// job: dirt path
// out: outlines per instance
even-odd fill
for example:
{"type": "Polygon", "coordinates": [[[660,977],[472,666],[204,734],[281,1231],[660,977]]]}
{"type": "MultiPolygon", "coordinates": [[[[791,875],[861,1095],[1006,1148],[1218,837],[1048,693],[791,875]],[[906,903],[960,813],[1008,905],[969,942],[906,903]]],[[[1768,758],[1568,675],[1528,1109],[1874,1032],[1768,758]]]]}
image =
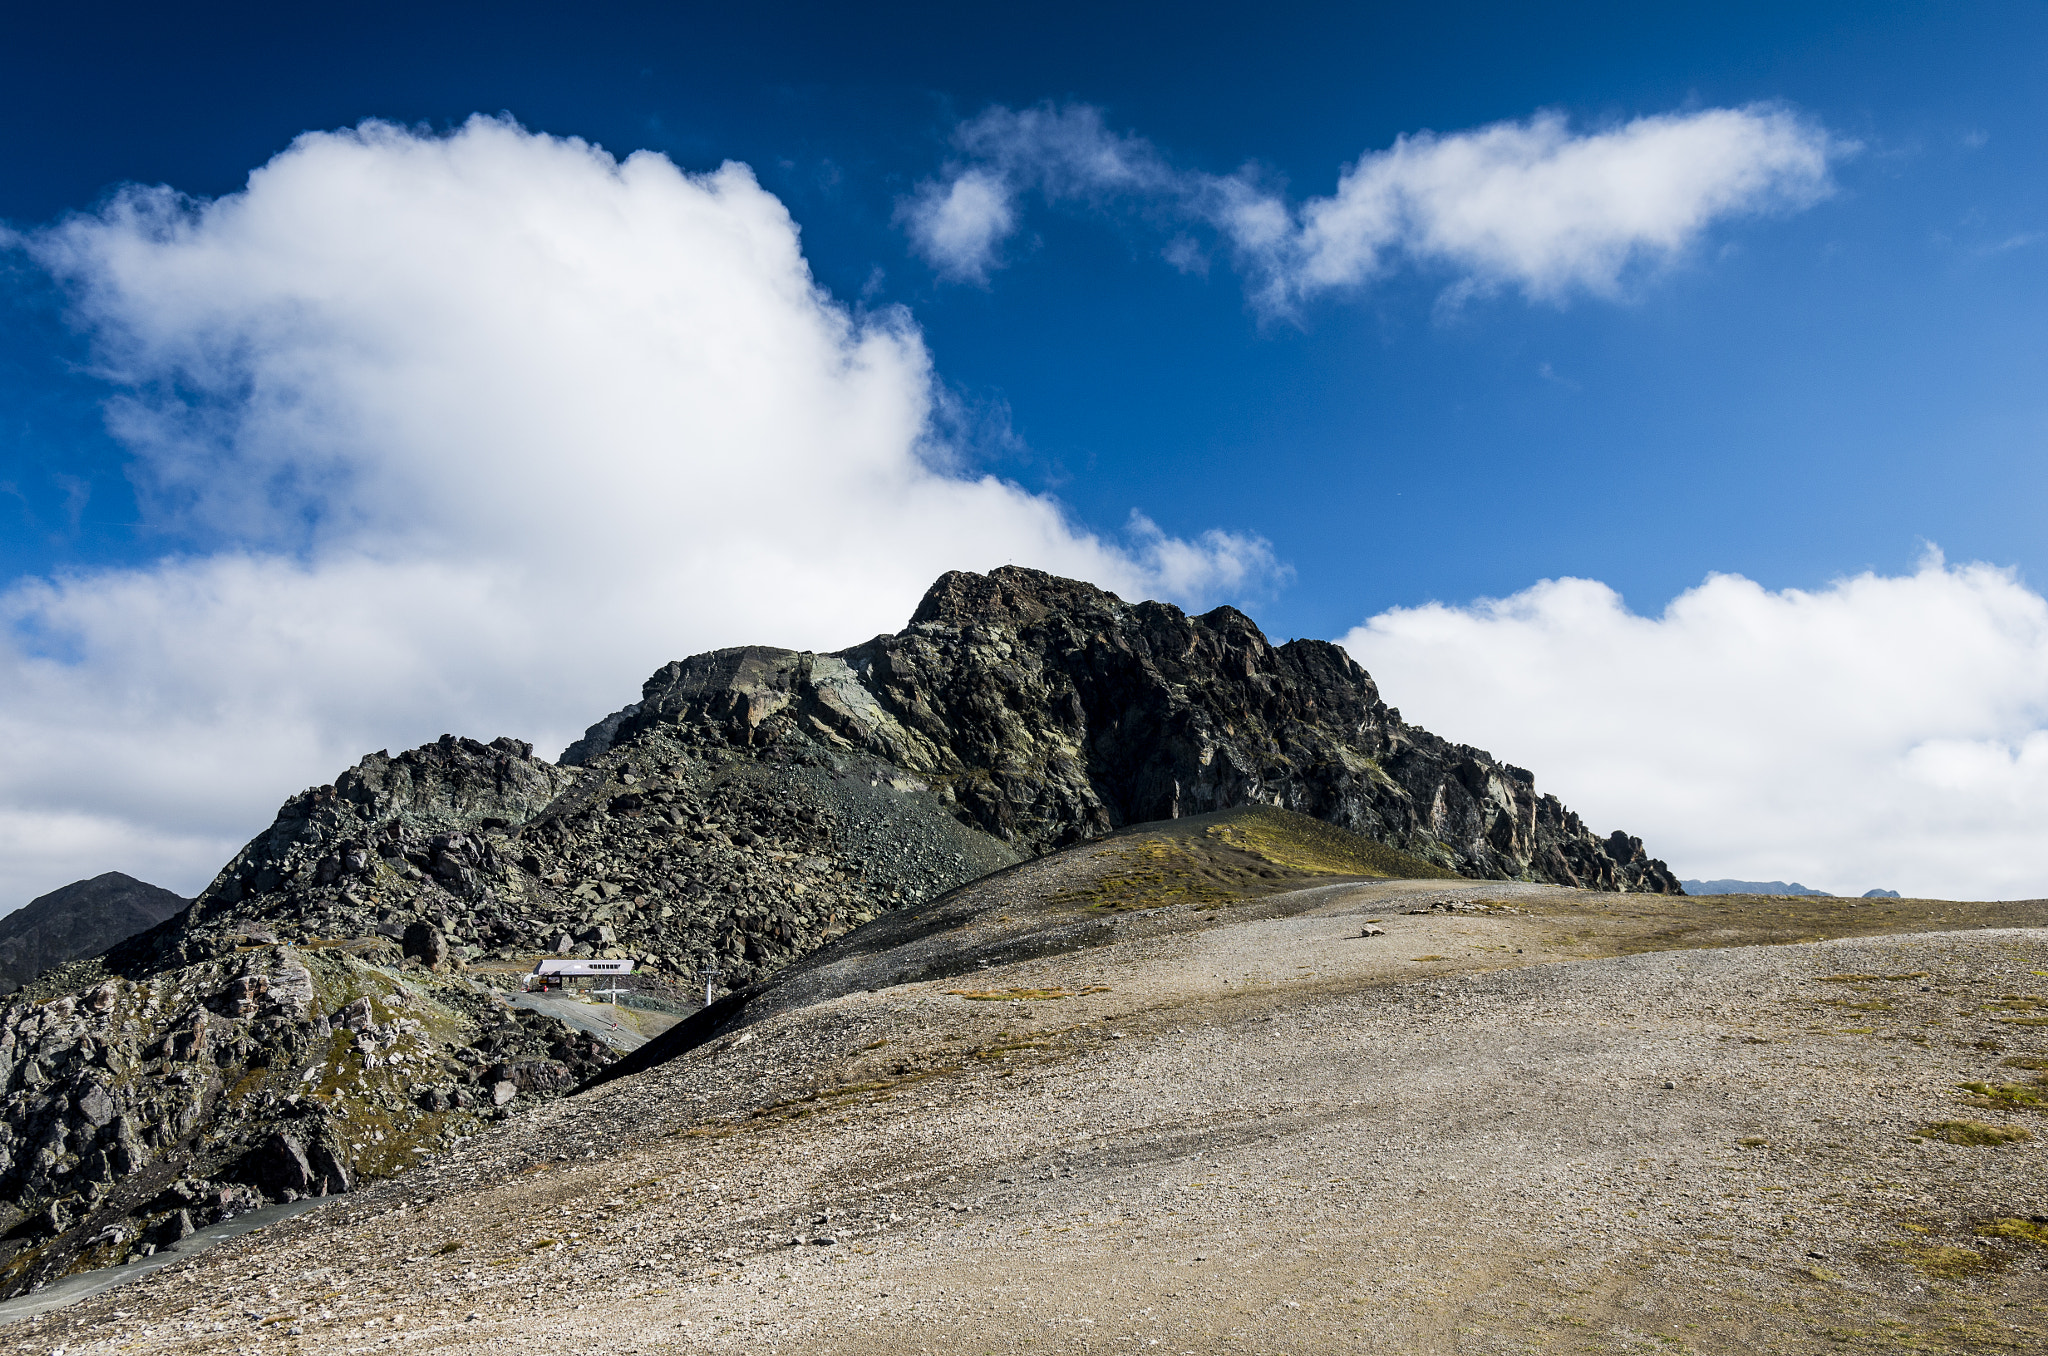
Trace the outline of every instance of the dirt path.
{"type": "Polygon", "coordinates": [[[1561,959],[1580,951],[1631,951],[1647,936],[1699,949],[1712,915],[1536,889],[1430,883],[1324,887],[1303,912],[1176,931],[1133,918],[1124,941],[955,981],[889,988],[778,1016],[670,1064],[508,1123],[424,1170],[5,1335],[23,1351],[504,1351],[1079,1352],[2048,1350],[2048,1139],[2048,992],[2048,929],[2032,927],[1561,959]],[[1915,1137],[1939,1121],[2018,1127],[2034,1137],[1986,1147],[1915,1137]],[[1466,912],[1409,913],[1432,899],[1466,901],[1466,912]]]}

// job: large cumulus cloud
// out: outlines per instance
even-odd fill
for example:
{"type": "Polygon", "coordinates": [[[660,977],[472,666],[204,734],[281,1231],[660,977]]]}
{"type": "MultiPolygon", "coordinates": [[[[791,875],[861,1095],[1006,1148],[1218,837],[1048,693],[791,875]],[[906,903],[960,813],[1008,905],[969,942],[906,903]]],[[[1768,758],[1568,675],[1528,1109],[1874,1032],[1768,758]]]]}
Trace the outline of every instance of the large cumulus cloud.
{"type": "Polygon", "coordinates": [[[1942,898],[2048,897],[2048,836],[2040,831],[2048,798],[2048,602],[2011,571],[1980,564],[1952,566],[1932,551],[1910,575],[1857,574],[1820,589],[1772,591],[1737,575],[1714,576],[1651,617],[1632,613],[1607,585],[1584,579],[1549,580],[1505,599],[1388,610],[1343,639],[1408,716],[1540,772],[1544,784],[1601,827],[1627,826],[1686,877],[1794,880],[1842,894],[1882,887],[1942,898]]]}
{"type": "Polygon", "coordinates": [[[1128,591],[1202,603],[1261,589],[1278,569],[1262,540],[1219,529],[1182,541],[1138,518],[1119,540],[1077,528],[1054,502],[962,467],[934,432],[935,380],[918,329],[903,311],[857,314],[821,292],[806,266],[795,223],[743,165],[694,176],[649,152],[618,161],[598,148],[481,117],[444,136],[379,123],[302,137],[230,196],[209,202],[142,187],[14,243],[66,286],[116,396],[109,410],[153,525],[188,548],[149,567],[15,581],[0,597],[0,904],[110,866],[190,890],[291,791],[328,777],[367,749],[431,738],[446,729],[530,737],[551,753],[669,657],[748,640],[828,648],[896,627],[941,570],[1027,562],[1128,591]]]}

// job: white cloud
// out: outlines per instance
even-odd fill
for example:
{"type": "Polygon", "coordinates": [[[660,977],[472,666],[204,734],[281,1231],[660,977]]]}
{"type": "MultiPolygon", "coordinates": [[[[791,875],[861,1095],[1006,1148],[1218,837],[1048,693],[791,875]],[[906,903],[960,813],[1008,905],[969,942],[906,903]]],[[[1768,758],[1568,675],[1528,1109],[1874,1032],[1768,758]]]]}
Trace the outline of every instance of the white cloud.
{"type": "Polygon", "coordinates": [[[1611,294],[1629,264],[1677,255],[1718,218],[1809,205],[1827,192],[1830,142],[1825,133],[1783,110],[1749,107],[1640,118],[1611,131],[1575,136],[1562,116],[1545,113],[1525,123],[1504,123],[1456,135],[1403,138],[1387,151],[1367,155],[1344,173],[1334,195],[1305,205],[1299,239],[1281,269],[1286,284],[1298,293],[1361,284],[1383,270],[1390,250],[1447,266],[1482,284],[1513,284],[1536,296],[1556,298],[1575,288],[1611,294]]]}
{"type": "Polygon", "coordinates": [[[1342,640],[1407,718],[1456,735],[1524,767],[1602,831],[1625,826],[1687,878],[1789,879],[1846,894],[1881,886],[1941,898],[2048,896],[2048,838],[2040,830],[2048,793],[2048,602],[2009,571],[1978,564],[1950,567],[1932,552],[1913,575],[1849,577],[1821,590],[1773,592],[1737,575],[1713,576],[1652,618],[1632,614],[1606,585],[1578,578],[1547,581],[1504,600],[1389,610],[1342,640]]]}
{"type": "Polygon", "coordinates": [[[1238,597],[1293,578],[1292,568],[1276,560],[1268,542],[1255,536],[1216,529],[1206,530],[1194,541],[1171,537],[1143,512],[1133,509],[1127,529],[1137,555],[1161,592],[1172,597],[1238,597]]]}
{"type": "Polygon", "coordinates": [[[1099,110],[1087,105],[1044,105],[1018,110],[997,106],[960,125],[953,139],[965,158],[950,166],[944,178],[924,182],[899,205],[897,216],[910,232],[913,247],[945,277],[981,283],[1000,263],[999,248],[1017,229],[1017,196],[1032,190],[1053,201],[1081,200],[1103,205],[1116,197],[1175,195],[1184,181],[1144,139],[1110,132],[1099,110]]]}
{"type": "Polygon", "coordinates": [[[967,170],[945,184],[923,183],[914,197],[899,208],[898,217],[907,223],[918,252],[943,274],[957,280],[983,281],[995,263],[998,248],[1015,227],[1014,197],[1008,184],[999,176],[984,170],[967,170]]]}
{"type": "Polygon", "coordinates": [[[738,164],[696,177],[649,153],[617,162],[595,147],[480,118],[444,138],[381,124],[303,137],[232,196],[208,203],[144,188],[18,242],[68,287],[121,396],[112,414],[155,522],[196,545],[154,567],[15,581],[0,601],[0,900],[13,904],[77,876],[117,868],[189,892],[292,791],[326,780],[365,751],[459,733],[528,737],[550,755],[669,658],[717,645],[756,642],[835,648],[899,626],[938,572],[1017,561],[1195,605],[1278,577],[1265,543],[1228,533],[1182,542],[1148,528],[1121,545],[1076,528],[1051,500],[956,470],[934,424],[937,390],[920,334],[904,312],[852,316],[812,281],[786,210],[738,164]]]}
{"type": "Polygon", "coordinates": [[[1854,148],[1787,110],[1763,106],[1642,117],[1611,130],[1577,133],[1555,112],[1448,135],[1421,133],[1364,156],[1342,173],[1335,194],[1293,206],[1249,167],[1226,175],[1174,168],[1143,138],[1112,132],[1092,107],[1043,105],[1024,111],[996,107],[961,125],[955,140],[963,155],[942,180],[924,184],[903,209],[917,245],[942,271],[981,280],[997,263],[995,247],[1017,227],[1017,200],[1033,190],[1049,200],[1127,207],[1163,218],[1174,228],[1203,222],[1236,249],[1262,307],[1282,311],[1309,295],[1366,284],[1402,262],[1450,270],[1463,290],[1515,285],[1534,298],[1558,299],[1577,289],[1612,295],[1633,268],[1670,260],[1692,245],[1715,222],[1739,215],[1804,208],[1830,192],[1829,162],[1854,148]]]}

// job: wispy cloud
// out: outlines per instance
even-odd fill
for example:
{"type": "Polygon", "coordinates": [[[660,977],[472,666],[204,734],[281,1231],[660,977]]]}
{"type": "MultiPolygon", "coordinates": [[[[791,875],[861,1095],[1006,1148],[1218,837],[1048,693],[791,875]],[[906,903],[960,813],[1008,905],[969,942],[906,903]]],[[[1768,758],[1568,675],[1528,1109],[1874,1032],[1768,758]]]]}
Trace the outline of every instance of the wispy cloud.
{"type": "Polygon", "coordinates": [[[1987,256],[2004,253],[2033,246],[2048,238],[2048,233],[2035,231],[2016,233],[1981,249],[1980,253],[1987,256]]]}
{"type": "Polygon", "coordinates": [[[1252,165],[1224,174],[1176,167],[1144,137],[1112,131],[1095,107],[1047,104],[1028,109],[992,108],[956,129],[957,160],[899,205],[917,251],[948,278],[983,281],[1002,263],[1002,246],[1020,228],[1026,198],[1147,215],[1175,235],[1167,256],[1181,268],[1206,257],[1184,234],[1191,227],[1205,228],[1242,268],[1258,305],[1282,313],[1319,294],[1357,289],[1403,265],[1441,270],[1465,293],[1508,287],[1553,302],[1577,291],[1613,296],[1633,271],[1678,258],[1717,222],[1740,216],[1803,209],[1831,192],[1830,164],[1855,148],[1789,109],[1766,105],[1650,116],[1602,130],[1578,132],[1556,112],[1457,133],[1410,135],[1343,168],[1333,193],[1294,204],[1252,165]]]}
{"type": "Polygon", "coordinates": [[[1016,228],[1016,208],[1012,191],[1000,176],[984,169],[968,169],[945,183],[929,182],[920,185],[915,195],[898,207],[898,220],[907,224],[921,254],[954,280],[982,282],[998,263],[998,249],[1016,228]]]}

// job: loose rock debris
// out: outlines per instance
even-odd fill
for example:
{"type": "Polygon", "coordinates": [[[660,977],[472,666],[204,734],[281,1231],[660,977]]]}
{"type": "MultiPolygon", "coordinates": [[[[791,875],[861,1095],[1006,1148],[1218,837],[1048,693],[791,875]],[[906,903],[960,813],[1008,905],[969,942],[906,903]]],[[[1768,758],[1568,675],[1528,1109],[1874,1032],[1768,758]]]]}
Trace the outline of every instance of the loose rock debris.
{"type": "MultiPolygon", "coordinates": [[[[530,1345],[712,1352],[1122,1349],[1489,1352],[1538,1346],[1813,1352],[1887,1346],[1991,1353],[2048,1347],[2043,1135],[1982,1145],[1915,1137],[1921,1126],[1970,1119],[1966,1083],[2017,1083],[2048,1055],[2037,1030],[1999,1025],[2007,995],[2048,993],[2048,928],[1639,954],[1559,963],[1515,962],[1569,936],[1571,913],[1492,918],[1402,915],[1403,938],[1464,957],[1416,981],[1396,952],[1343,946],[1359,904],[1390,903],[1397,886],[1321,892],[1309,912],[1132,936],[1088,953],[993,968],[988,989],[1107,988],[1040,1007],[964,1002],[943,981],[864,990],[760,1019],[746,1045],[720,1043],[500,1124],[420,1172],[35,1325],[39,1349],[95,1342],[136,1351],[231,1351],[292,1327],[296,1352],[358,1350],[402,1317],[406,1349],[476,1353],[530,1345]],[[1875,978],[1918,971],[1930,980],[1847,1030],[1831,1003],[1900,987],[1875,978]]],[[[2042,1130],[2042,1114],[2019,1107],[2006,1123],[2042,1130]]]]}

